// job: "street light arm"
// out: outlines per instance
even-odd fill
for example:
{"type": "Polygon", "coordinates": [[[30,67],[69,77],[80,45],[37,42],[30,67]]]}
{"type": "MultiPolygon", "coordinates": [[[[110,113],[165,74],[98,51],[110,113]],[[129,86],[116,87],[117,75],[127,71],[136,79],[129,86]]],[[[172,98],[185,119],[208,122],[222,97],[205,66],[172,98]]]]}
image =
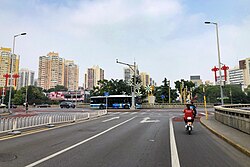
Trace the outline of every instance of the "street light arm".
{"type": "Polygon", "coordinates": [[[135,70],[131,67],[134,67],[134,65],[129,64],[117,61],[119,60],[117,59],[116,58],[116,63],[126,65],[130,67],[131,69],[131,71],[132,69],[134,73],[135,70]]]}
{"type": "Polygon", "coordinates": [[[206,24],[213,24],[217,25],[217,23],[215,22],[203,22],[206,24]]]}
{"type": "Polygon", "coordinates": [[[14,38],[22,35],[26,35],[28,33],[24,32],[16,35],[14,35],[14,38]]]}

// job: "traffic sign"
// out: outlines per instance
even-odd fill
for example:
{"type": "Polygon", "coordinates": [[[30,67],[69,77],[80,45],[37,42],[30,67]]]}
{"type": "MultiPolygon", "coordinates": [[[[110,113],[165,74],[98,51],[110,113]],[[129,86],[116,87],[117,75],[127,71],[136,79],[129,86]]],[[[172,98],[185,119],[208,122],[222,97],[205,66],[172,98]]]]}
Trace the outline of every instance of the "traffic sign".
{"type": "Polygon", "coordinates": [[[109,92],[104,92],[104,96],[109,96],[109,92]]]}

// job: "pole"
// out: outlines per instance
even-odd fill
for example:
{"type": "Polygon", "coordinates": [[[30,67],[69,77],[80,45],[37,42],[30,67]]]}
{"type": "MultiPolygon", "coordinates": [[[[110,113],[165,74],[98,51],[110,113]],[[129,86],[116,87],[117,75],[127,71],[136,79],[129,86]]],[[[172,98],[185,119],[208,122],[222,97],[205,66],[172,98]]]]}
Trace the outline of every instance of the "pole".
{"type": "Polygon", "coordinates": [[[28,94],[27,96],[28,92],[28,83],[26,83],[26,92],[25,105],[25,110],[27,114],[28,106],[27,108],[28,104],[27,98],[28,94]]]}
{"type": "Polygon", "coordinates": [[[13,48],[11,57],[11,61],[10,64],[11,62],[10,69],[10,83],[9,98],[8,107],[8,111],[11,115],[12,112],[10,110],[11,100],[12,86],[13,82],[12,84],[13,77],[12,75],[13,65],[13,58],[15,55],[15,51],[14,53],[15,49],[15,38],[22,35],[26,35],[26,33],[20,33],[22,34],[14,35],[13,42],[13,48]]]}
{"type": "Polygon", "coordinates": [[[108,99],[106,95],[106,113],[107,113],[108,101],[107,102],[108,99]]]}
{"type": "Polygon", "coordinates": [[[218,24],[217,23],[213,23],[216,25],[216,30],[217,42],[218,56],[219,69],[220,81],[220,88],[221,100],[221,104],[224,105],[224,99],[223,94],[222,83],[221,68],[220,52],[219,43],[218,27],[218,24]]]}
{"type": "Polygon", "coordinates": [[[170,96],[171,96],[170,91],[170,79],[168,82],[169,84],[169,105],[171,100],[170,99],[171,99],[170,96]]]}
{"type": "Polygon", "coordinates": [[[116,63],[117,63],[129,66],[129,68],[133,70],[134,74],[134,80],[133,87],[133,91],[131,91],[132,95],[132,104],[131,109],[135,109],[135,91],[136,77],[136,64],[135,60],[133,65],[131,65],[126,63],[120,62],[119,63],[118,59],[116,59],[116,63]]]}
{"type": "Polygon", "coordinates": [[[183,86],[183,82],[181,82],[180,89],[180,95],[181,93],[180,97],[181,95],[180,101],[181,99],[181,104],[183,104],[183,94],[182,96],[183,92],[182,93],[183,86]]]}
{"type": "Polygon", "coordinates": [[[205,92],[205,88],[203,86],[204,99],[204,107],[206,115],[206,119],[208,119],[208,114],[206,104],[206,99],[205,92]]]}
{"type": "Polygon", "coordinates": [[[9,93],[9,97],[8,108],[8,112],[11,113],[12,113],[10,110],[11,100],[12,86],[12,82],[13,78],[12,74],[13,64],[13,60],[15,45],[15,37],[18,35],[14,35],[13,44],[13,48],[11,56],[10,67],[10,78],[9,93]]]}
{"type": "Polygon", "coordinates": [[[135,91],[136,77],[136,64],[134,60],[134,82],[133,86],[132,99],[132,104],[131,109],[135,109],[135,91]]]}

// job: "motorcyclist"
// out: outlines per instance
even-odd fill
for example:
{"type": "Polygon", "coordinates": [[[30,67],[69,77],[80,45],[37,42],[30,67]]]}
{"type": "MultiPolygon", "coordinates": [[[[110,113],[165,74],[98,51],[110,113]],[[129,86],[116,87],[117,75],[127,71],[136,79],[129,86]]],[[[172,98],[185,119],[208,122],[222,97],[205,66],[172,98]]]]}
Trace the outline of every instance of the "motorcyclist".
{"type": "Polygon", "coordinates": [[[187,123],[187,118],[189,117],[193,118],[191,120],[192,124],[194,120],[194,112],[190,107],[191,104],[187,102],[186,107],[188,108],[185,108],[183,112],[184,114],[184,121],[186,125],[187,123]]]}
{"type": "Polygon", "coordinates": [[[196,106],[195,106],[193,101],[191,101],[190,108],[191,109],[194,111],[194,118],[195,118],[197,113],[196,106]]]}

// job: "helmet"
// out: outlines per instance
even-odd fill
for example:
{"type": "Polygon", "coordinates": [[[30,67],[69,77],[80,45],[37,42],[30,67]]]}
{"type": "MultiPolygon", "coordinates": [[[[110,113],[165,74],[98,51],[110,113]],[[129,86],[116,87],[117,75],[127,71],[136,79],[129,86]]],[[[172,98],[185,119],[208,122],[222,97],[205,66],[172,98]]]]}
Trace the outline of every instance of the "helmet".
{"type": "Polygon", "coordinates": [[[186,104],[191,104],[191,102],[188,98],[186,101],[186,104]]]}

